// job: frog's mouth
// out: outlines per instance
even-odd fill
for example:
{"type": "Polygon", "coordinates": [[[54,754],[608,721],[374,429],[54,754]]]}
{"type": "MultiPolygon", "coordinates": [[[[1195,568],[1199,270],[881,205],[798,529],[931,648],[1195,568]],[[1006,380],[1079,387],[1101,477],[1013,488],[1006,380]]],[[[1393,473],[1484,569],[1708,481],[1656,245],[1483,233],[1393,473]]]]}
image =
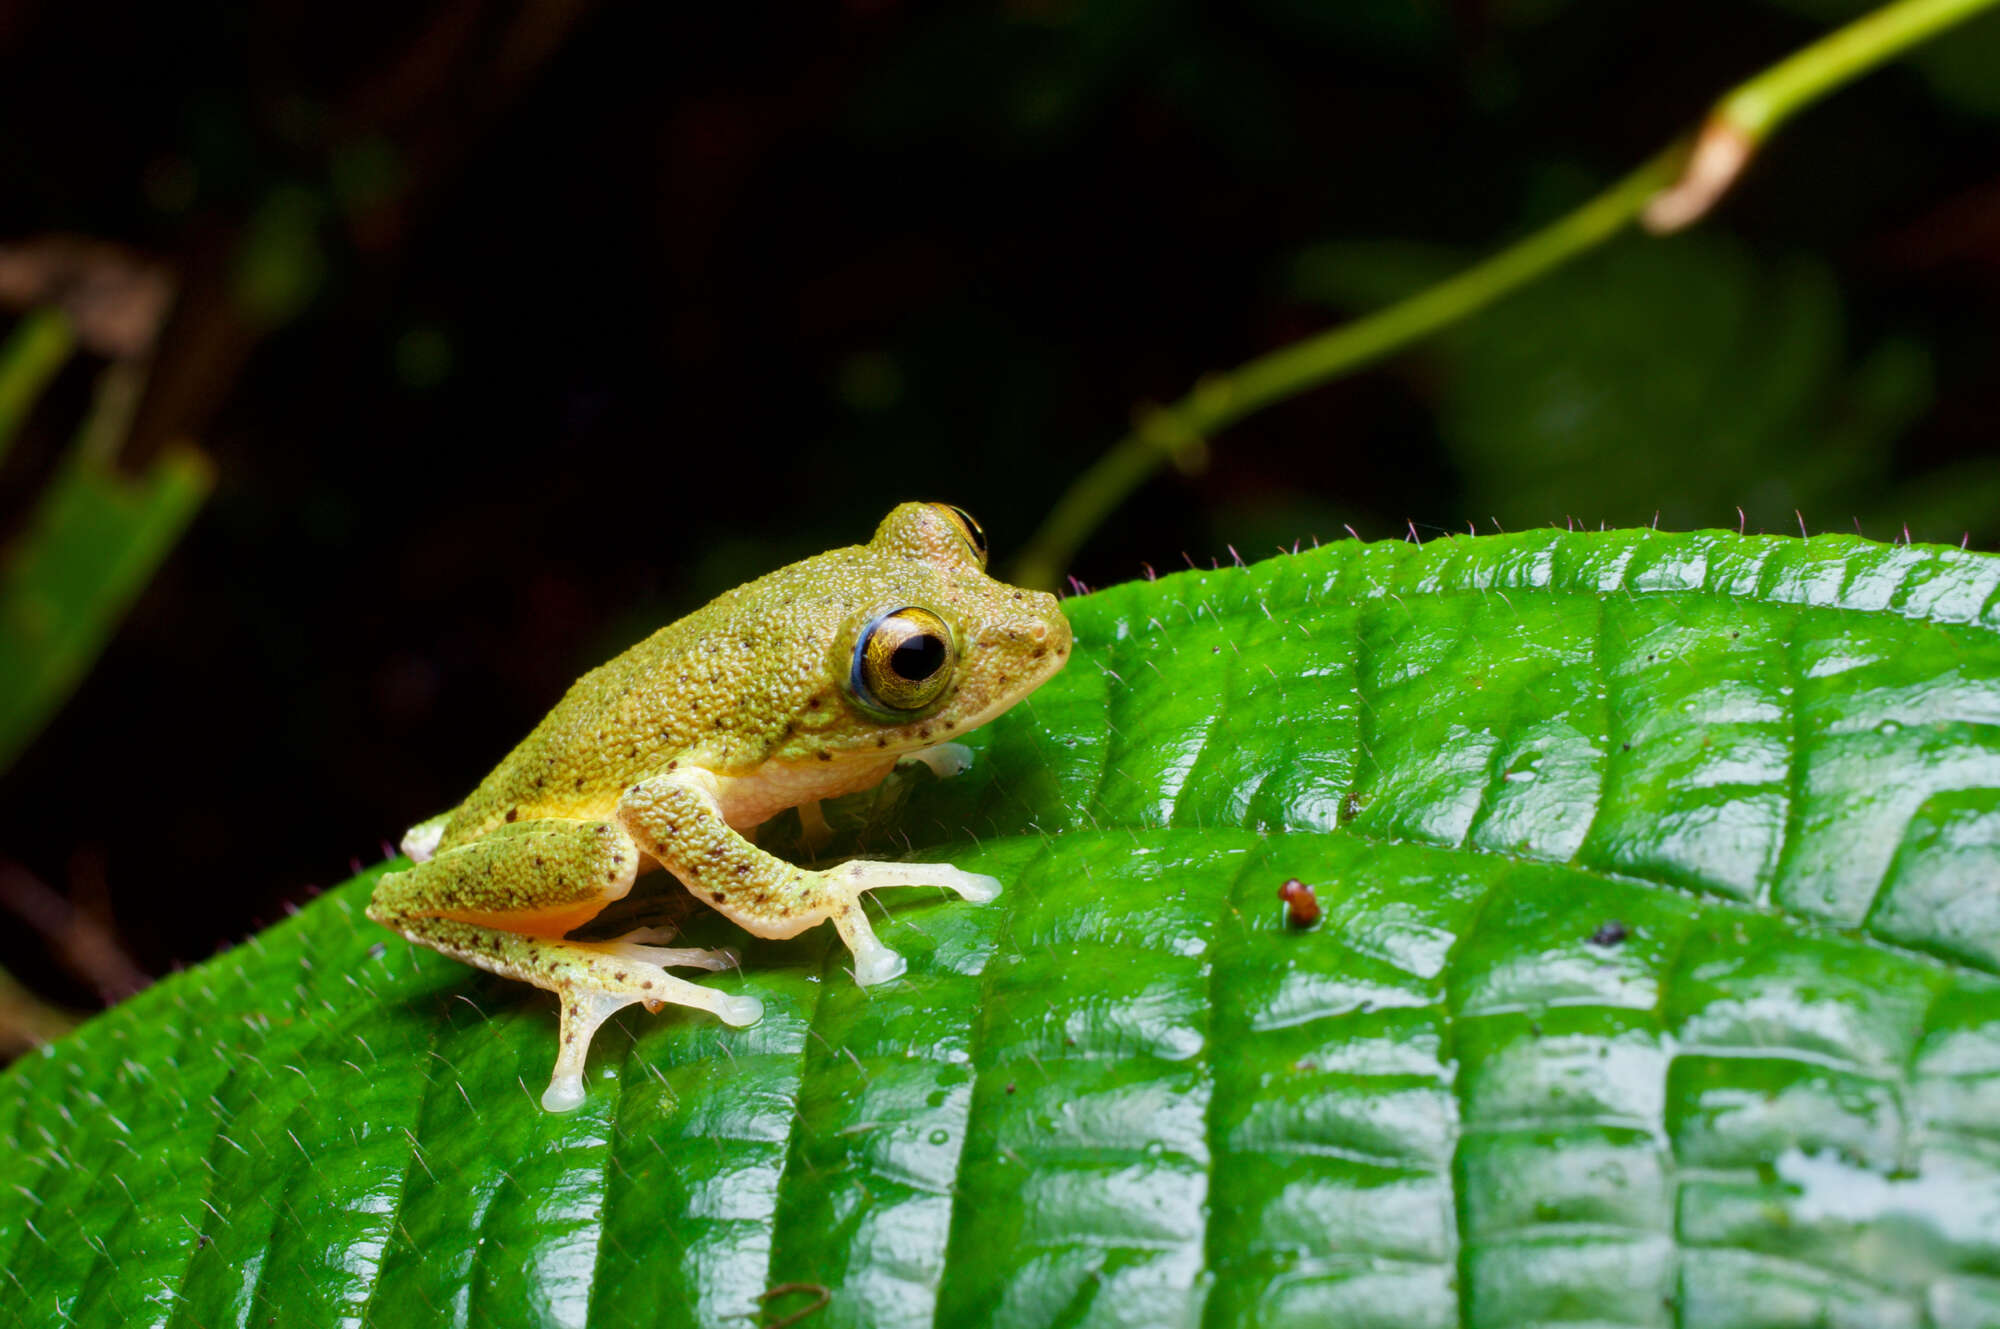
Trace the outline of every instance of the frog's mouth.
{"type": "MultiPolygon", "coordinates": [[[[980,656],[996,661],[960,682],[958,692],[962,694],[970,684],[979,684],[993,700],[977,712],[952,717],[958,735],[988,724],[1046,683],[1067,663],[1072,647],[1072,633],[1066,619],[1058,612],[1023,629],[1003,624],[984,626],[974,639],[974,648],[990,648],[980,656]],[[1024,636],[1034,644],[1023,663],[1020,652],[1005,649],[1019,646],[1024,636]]],[[[920,738],[912,747],[930,746],[920,738]]]]}

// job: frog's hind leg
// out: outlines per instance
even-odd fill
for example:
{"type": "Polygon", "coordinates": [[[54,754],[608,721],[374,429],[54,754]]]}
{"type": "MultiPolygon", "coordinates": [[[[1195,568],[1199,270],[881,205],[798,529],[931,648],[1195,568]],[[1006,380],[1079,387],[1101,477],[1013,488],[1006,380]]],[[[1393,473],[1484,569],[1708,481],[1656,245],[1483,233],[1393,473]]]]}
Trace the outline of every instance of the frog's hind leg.
{"type": "Polygon", "coordinates": [[[820,872],[797,867],[758,848],[727,826],[710,783],[697,776],[663,775],[628,789],[619,814],[638,846],[664,864],[698,898],[757,936],[784,939],[829,919],[852,954],[856,982],[866,987],[895,979],[905,971],[904,959],[877,938],[863,904],[863,894],[880,888],[923,885],[948,888],[974,903],[987,903],[1000,895],[999,881],[946,864],[851,861],[820,872]]]}
{"type": "Polygon", "coordinates": [[[732,1026],[754,1023],[761,1015],[761,1003],[698,986],[665,972],[668,966],[718,969],[734,962],[726,953],[644,945],[660,935],[647,929],[607,943],[574,941],[563,936],[630,891],[640,854],[623,828],[611,822],[543,820],[512,825],[378,882],[368,916],[415,941],[479,967],[553,991],[561,1000],[561,1045],[543,1107],[559,1112],[583,1101],[582,1073],[588,1047],[597,1029],[617,1010],[638,1002],[655,1011],[669,1003],[709,1010],[732,1026]]]}

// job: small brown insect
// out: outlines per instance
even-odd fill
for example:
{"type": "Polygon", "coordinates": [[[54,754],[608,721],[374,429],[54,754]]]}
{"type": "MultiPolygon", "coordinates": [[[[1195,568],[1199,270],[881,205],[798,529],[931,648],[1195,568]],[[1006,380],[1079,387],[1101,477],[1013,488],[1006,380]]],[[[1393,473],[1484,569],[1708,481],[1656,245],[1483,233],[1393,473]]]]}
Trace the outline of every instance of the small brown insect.
{"type": "Polygon", "coordinates": [[[1294,877],[1284,882],[1279,891],[1279,898],[1288,906],[1287,921],[1293,928],[1304,929],[1314,926],[1320,918],[1320,909],[1313,888],[1294,877]]]}

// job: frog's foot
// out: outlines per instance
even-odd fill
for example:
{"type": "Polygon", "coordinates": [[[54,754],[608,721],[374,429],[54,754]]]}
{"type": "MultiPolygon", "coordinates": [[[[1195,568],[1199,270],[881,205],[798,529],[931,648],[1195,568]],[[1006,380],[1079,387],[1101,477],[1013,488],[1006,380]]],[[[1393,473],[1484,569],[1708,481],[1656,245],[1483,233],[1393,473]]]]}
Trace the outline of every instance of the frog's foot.
{"type": "Polygon", "coordinates": [[[419,823],[406,832],[399,845],[401,852],[415,863],[424,863],[433,857],[452,814],[442,813],[419,823]]]}
{"type": "Polygon", "coordinates": [[[961,774],[972,766],[974,759],[973,751],[966,745],[954,742],[947,742],[906,754],[899,760],[899,764],[923,764],[937,779],[948,779],[961,774]]]}
{"type": "MultiPolygon", "coordinates": [[[[591,965],[592,973],[557,989],[562,1003],[558,1058],[540,1104],[550,1112],[564,1112],[579,1106],[586,1097],[582,1078],[590,1043],[603,1023],[626,1006],[642,1003],[655,1012],[668,1003],[708,1010],[729,1025],[740,1027],[755,1024],[763,1017],[762,1003],[756,997],[730,995],[689,983],[666,973],[662,967],[624,953],[628,951],[660,951],[655,947],[615,943],[591,943],[585,948],[606,957],[606,966],[591,965]]],[[[682,952],[713,957],[713,952],[682,952]]]]}
{"type": "Polygon", "coordinates": [[[812,800],[798,805],[797,812],[804,841],[808,849],[815,853],[833,839],[834,833],[827,820],[820,800],[812,800]]]}
{"type": "Polygon", "coordinates": [[[893,980],[906,972],[905,960],[875,936],[860,896],[866,892],[883,887],[930,885],[954,890],[970,903],[987,903],[998,897],[1002,888],[997,878],[968,872],[946,864],[896,863],[861,860],[849,862],[819,875],[831,899],[828,913],[853,956],[856,984],[865,987],[893,980]]]}
{"type": "Polygon", "coordinates": [[[674,939],[679,934],[672,928],[643,927],[596,945],[601,949],[662,968],[684,967],[716,971],[740,968],[740,955],[734,950],[667,947],[656,944],[674,939]]]}

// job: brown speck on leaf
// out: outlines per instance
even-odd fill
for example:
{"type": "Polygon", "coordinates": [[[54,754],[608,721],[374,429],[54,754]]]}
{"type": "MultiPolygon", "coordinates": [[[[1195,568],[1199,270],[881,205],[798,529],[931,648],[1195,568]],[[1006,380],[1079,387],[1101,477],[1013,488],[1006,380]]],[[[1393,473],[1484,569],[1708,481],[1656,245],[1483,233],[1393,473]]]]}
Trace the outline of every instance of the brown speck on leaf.
{"type": "Polygon", "coordinates": [[[1602,948],[1616,947],[1624,942],[1629,936],[1629,929],[1619,920],[1613,919],[1605,922],[1589,935],[1588,941],[1591,945],[1602,948]]]}
{"type": "Polygon", "coordinates": [[[1279,897],[1287,906],[1287,921],[1293,928],[1306,929],[1316,924],[1320,917],[1320,908],[1312,888],[1295,877],[1283,883],[1279,891],[1279,897]]]}

